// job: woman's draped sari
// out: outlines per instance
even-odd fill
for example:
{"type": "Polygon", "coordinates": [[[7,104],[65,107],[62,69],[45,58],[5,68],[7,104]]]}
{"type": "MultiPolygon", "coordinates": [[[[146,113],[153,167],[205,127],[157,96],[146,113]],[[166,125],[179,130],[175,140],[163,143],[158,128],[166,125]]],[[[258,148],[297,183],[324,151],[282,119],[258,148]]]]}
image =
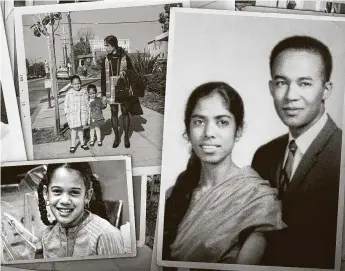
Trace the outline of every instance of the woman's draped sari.
{"type": "Polygon", "coordinates": [[[282,220],[280,203],[277,199],[277,190],[270,187],[269,182],[263,179],[249,166],[241,169],[222,182],[218,184],[195,201],[192,201],[187,212],[179,226],[176,238],[170,247],[171,249],[171,259],[180,261],[218,263],[226,261],[228,263],[235,263],[240,249],[240,243],[239,236],[244,231],[249,229],[262,232],[283,229],[285,225],[282,220]]]}

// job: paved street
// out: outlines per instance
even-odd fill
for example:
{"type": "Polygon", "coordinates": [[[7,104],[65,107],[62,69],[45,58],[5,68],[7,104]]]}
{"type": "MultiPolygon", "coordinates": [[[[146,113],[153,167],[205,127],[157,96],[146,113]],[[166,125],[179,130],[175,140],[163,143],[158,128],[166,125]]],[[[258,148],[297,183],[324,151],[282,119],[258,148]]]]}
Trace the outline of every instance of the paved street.
{"type": "MultiPolygon", "coordinates": [[[[29,80],[28,82],[28,86],[30,103],[30,114],[31,112],[31,115],[43,99],[47,100],[48,97],[48,93],[44,85],[44,78],[40,78],[38,79],[29,80]]],[[[67,80],[58,80],[58,85],[60,90],[63,86],[70,82],[67,80]]]]}
{"type": "MultiPolygon", "coordinates": [[[[48,101],[48,93],[46,88],[45,87],[45,78],[39,78],[37,79],[29,80],[28,83],[29,96],[30,104],[30,114],[32,115],[37,107],[41,102],[45,102],[48,101]]],[[[60,90],[69,83],[69,80],[63,80],[59,79],[58,82],[58,86],[59,90],[60,90]]],[[[95,81],[95,79],[89,79],[87,80],[83,80],[84,85],[95,81]]]]}
{"type": "MultiPolygon", "coordinates": [[[[49,159],[56,158],[79,157],[122,155],[131,155],[133,168],[134,167],[161,166],[161,160],[162,140],[163,120],[163,115],[150,109],[143,107],[144,114],[141,116],[131,116],[131,127],[130,136],[131,148],[125,149],[123,141],[123,129],[120,124],[121,143],[119,147],[114,149],[112,146],[114,140],[114,136],[111,125],[110,116],[111,118],[110,107],[109,105],[103,112],[106,122],[102,130],[103,144],[100,148],[97,144],[89,150],[84,150],[78,146],[74,154],[69,154],[70,140],[64,141],[34,145],[33,144],[34,159],[49,159]]],[[[48,108],[48,103],[44,101],[39,104],[32,120],[32,129],[51,128],[54,126],[55,118],[55,108],[48,108]]],[[[67,122],[63,112],[64,93],[61,93],[59,101],[60,124],[62,128],[67,122]]],[[[93,83],[99,88],[101,83],[99,80],[93,83]]],[[[119,122],[122,123],[122,118],[119,112],[119,122]]]]}

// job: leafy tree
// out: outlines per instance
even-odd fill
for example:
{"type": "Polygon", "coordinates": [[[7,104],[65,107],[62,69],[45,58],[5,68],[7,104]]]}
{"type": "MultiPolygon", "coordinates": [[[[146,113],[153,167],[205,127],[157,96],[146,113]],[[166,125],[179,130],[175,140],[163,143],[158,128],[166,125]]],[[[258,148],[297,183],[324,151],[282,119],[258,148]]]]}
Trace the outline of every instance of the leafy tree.
{"type": "Polygon", "coordinates": [[[78,61],[77,56],[89,54],[91,53],[90,44],[88,40],[84,40],[81,36],[78,42],[74,44],[73,48],[74,52],[75,57],[76,56],[75,62],[76,68],[78,65],[78,61]]]}
{"type": "Polygon", "coordinates": [[[44,77],[45,75],[45,64],[42,62],[38,62],[40,63],[35,63],[32,65],[30,65],[27,67],[28,71],[28,75],[33,76],[39,76],[44,77]]]}
{"type": "Polygon", "coordinates": [[[165,11],[160,13],[159,16],[159,20],[158,20],[162,25],[162,27],[163,33],[168,31],[169,30],[170,12],[170,8],[175,7],[181,7],[184,5],[181,3],[176,3],[172,4],[166,4],[164,5],[164,9],[165,11]]]}
{"type": "Polygon", "coordinates": [[[75,60],[75,65],[77,68],[78,64],[78,61],[77,56],[82,55],[90,54],[91,52],[91,48],[90,41],[94,36],[92,29],[80,29],[77,34],[77,36],[78,42],[74,44],[73,48],[74,52],[75,60]]]}

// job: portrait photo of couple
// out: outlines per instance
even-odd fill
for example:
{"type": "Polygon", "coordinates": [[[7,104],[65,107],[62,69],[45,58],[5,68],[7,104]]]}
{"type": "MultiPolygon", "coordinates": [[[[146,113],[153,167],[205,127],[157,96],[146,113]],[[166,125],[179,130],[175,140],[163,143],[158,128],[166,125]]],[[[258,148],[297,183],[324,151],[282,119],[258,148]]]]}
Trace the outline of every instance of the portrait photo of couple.
{"type": "Polygon", "coordinates": [[[345,19],[325,19],[309,16],[282,15],[236,12],[215,12],[195,10],[174,10],[172,16],[172,41],[169,45],[169,63],[167,75],[167,92],[165,123],[163,146],[162,175],[157,247],[157,264],[165,270],[176,270],[180,268],[220,270],[243,270],[246,265],[301,268],[306,270],[325,269],[337,270],[340,266],[342,221],[344,214],[344,191],[338,189],[343,186],[340,176],[341,171],[343,112],[345,81],[343,75],[345,71],[344,52],[341,45],[345,42],[345,19]],[[192,69],[188,80],[177,80],[192,69]]]}

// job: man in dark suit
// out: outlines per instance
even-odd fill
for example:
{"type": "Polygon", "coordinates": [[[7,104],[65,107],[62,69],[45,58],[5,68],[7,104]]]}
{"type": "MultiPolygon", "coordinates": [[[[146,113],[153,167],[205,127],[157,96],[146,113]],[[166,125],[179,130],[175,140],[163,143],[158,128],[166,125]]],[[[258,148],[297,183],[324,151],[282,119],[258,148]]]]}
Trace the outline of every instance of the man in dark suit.
{"type": "Polygon", "coordinates": [[[325,111],[325,100],[330,96],[332,89],[332,84],[330,80],[332,68],[332,57],[327,46],[314,38],[303,36],[294,36],[279,42],[272,51],[270,59],[271,80],[269,86],[277,114],[281,120],[289,128],[289,133],[277,138],[262,146],[255,153],[252,164],[253,168],[265,179],[269,180],[272,186],[278,189],[282,205],[283,220],[288,225],[285,229],[267,234],[268,243],[263,260],[264,265],[318,268],[334,268],[335,254],[340,167],[342,131],[338,128],[332,119],[325,111]]]}

